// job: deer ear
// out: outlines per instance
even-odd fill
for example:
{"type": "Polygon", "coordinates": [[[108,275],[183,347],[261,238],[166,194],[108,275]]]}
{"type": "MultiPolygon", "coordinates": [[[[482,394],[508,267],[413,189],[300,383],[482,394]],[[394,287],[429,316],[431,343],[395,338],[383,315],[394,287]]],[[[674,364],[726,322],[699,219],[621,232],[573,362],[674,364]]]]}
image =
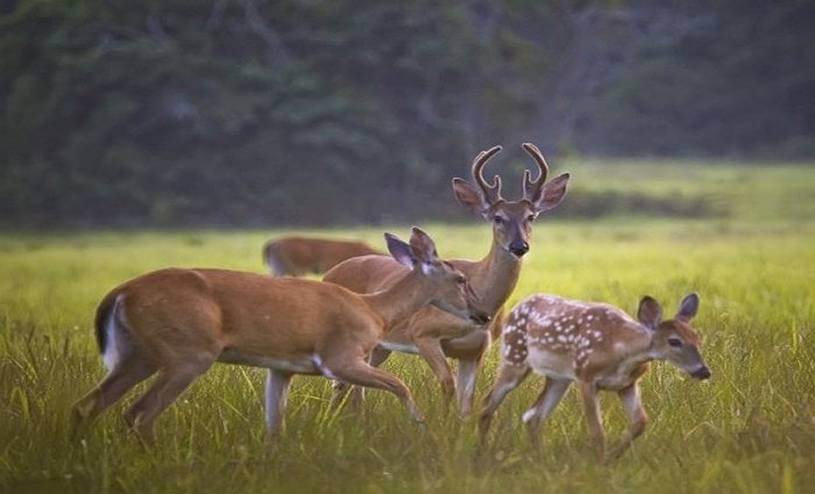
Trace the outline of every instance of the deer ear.
{"type": "Polygon", "coordinates": [[[463,179],[457,177],[452,179],[452,187],[456,198],[462,205],[477,213],[482,214],[489,209],[489,207],[484,200],[482,194],[475,190],[472,185],[463,179]]]}
{"type": "Polygon", "coordinates": [[[641,299],[637,314],[637,318],[640,323],[653,330],[657,329],[662,319],[662,309],[659,303],[653,298],[647,295],[641,299]]]}
{"type": "Polygon", "coordinates": [[[430,263],[438,259],[435,243],[429,235],[419,228],[414,226],[412,229],[412,234],[410,240],[410,248],[415,258],[424,263],[430,263]]]}
{"type": "Polygon", "coordinates": [[[562,201],[566,194],[568,182],[570,178],[570,173],[565,173],[553,179],[544,185],[543,190],[540,197],[536,203],[536,207],[539,212],[550,210],[558,206],[562,201]]]}
{"type": "Polygon", "coordinates": [[[393,258],[400,263],[410,268],[414,267],[418,261],[413,255],[411,246],[394,235],[389,233],[384,234],[388,250],[393,258]]]}
{"type": "Polygon", "coordinates": [[[680,304],[680,307],[675,318],[687,322],[688,322],[694,318],[697,314],[700,302],[699,296],[695,293],[692,293],[683,298],[680,304]]]}

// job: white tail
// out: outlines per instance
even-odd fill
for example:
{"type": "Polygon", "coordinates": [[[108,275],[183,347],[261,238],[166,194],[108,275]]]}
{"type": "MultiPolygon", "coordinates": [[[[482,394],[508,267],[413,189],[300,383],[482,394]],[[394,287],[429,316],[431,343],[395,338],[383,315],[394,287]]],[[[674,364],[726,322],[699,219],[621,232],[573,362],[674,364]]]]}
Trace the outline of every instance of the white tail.
{"type": "Polygon", "coordinates": [[[629,431],[610,456],[620,455],[645,429],[647,417],[641,403],[638,382],[652,360],[666,360],[699,379],[709,379],[710,372],[699,351],[700,339],[689,323],[698,310],[699,298],[695,293],[684,298],[674,319],[661,321],[661,306],[652,298],[646,296],[641,300],[636,321],[618,308],[605,304],[581,302],[548,295],[535,295],[521,302],[513,309],[504,326],[500,369],[494,385],[486,399],[480,420],[481,440],[485,440],[493,414],[508,393],[520,384],[531,371],[546,376],[545,387],[533,406],[522,415],[532,441],[537,442],[541,424],[553,411],[572,382],[576,382],[580,390],[590,434],[604,453],[605,443],[597,396],[599,390],[610,390],[618,393],[631,423],[629,431]]]}

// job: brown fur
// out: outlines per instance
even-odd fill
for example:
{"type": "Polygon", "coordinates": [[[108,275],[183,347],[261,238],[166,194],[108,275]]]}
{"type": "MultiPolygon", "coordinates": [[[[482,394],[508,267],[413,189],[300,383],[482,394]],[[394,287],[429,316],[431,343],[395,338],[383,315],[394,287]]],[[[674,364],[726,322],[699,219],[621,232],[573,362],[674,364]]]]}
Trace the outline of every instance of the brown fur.
{"type": "Polygon", "coordinates": [[[293,374],[320,374],[359,385],[387,390],[398,396],[416,420],[422,420],[410,393],[401,381],[386,372],[368,366],[365,360],[388,326],[430,303],[440,303],[463,317],[485,317],[476,307],[463,275],[438,259],[431,239],[415,228],[413,237],[423,237],[415,249],[395,239],[397,252],[416,267],[403,271],[388,289],[364,296],[334,284],[291,278],[274,278],[251,273],[215,269],[164,269],[142,275],[115,288],[102,300],[97,315],[97,334],[103,334],[114,323],[115,341],[99,340],[102,352],[118,350],[118,357],[104,380],[75,404],[74,415],[77,425],[101,413],[134,386],[156,372],[158,376],[150,389],[126,414],[127,421],[146,440],[151,441],[154,419],[216,361],[266,367],[270,369],[267,397],[269,430],[274,434],[280,427],[288,384],[293,374]]]}
{"type": "Polygon", "coordinates": [[[591,435],[600,446],[604,448],[604,434],[596,395],[599,390],[616,391],[621,398],[631,421],[631,428],[611,456],[620,455],[644,430],[648,418],[641,406],[638,381],[648,370],[649,362],[656,359],[668,360],[697,378],[706,379],[710,374],[699,352],[699,337],[689,324],[699,302],[695,293],[685,298],[684,304],[693,298],[692,313],[686,318],[680,313],[672,320],[662,322],[660,305],[649,296],[641,301],[637,322],[618,308],[605,304],[568,300],[556,296],[540,294],[526,298],[512,310],[503,329],[502,361],[496,381],[485,402],[480,421],[480,438],[484,441],[494,413],[507,394],[521,383],[532,370],[547,376],[546,386],[535,404],[523,415],[532,441],[537,442],[539,428],[558,403],[571,382],[576,382],[580,390],[591,435]],[[671,340],[682,343],[677,346],[670,345],[671,340]]]}
{"type": "Polygon", "coordinates": [[[307,274],[321,274],[343,261],[353,257],[372,254],[380,254],[380,252],[364,242],[328,239],[297,237],[285,237],[267,242],[263,249],[263,260],[270,272],[276,276],[299,276],[307,274]]]}
{"type": "MultiPolygon", "coordinates": [[[[497,146],[487,151],[483,151],[475,158],[472,169],[472,177],[478,188],[459,178],[453,179],[453,188],[457,198],[463,205],[479,213],[493,225],[493,241],[488,255],[479,261],[461,259],[451,260],[451,264],[466,275],[479,298],[481,309],[500,322],[503,305],[514,289],[520,274],[520,258],[526,251],[517,255],[510,252],[513,245],[528,246],[532,222],[540,212],[556,207],[565,195],[569,174],[562,175],[544,185],[549,168],[535,158],[541,172],[534,186],[536,198],[524,198],[518,201],[507,201],[501,197],[501,180],[497,175],[490,185],[484,180],[483,169],[487,160],[502,149],[497,146]]],[[[440,382],[444,396],[448,399],[458,395],[459,411],[463,416],[470,412],[475,386],[476,375],[482,358],[490,343],[490,333],[497,335],[500,331],[500,323],[493,322],[490,327],[478,326],[454,318],[429,306],[395,324],[371,358],[372,365],[379,365],[386,360],[391,352],[384,347],[401,348],[412,346],[428,363],[440,382]],[[458,386],[445,357],[459,359],[458,386]]],[[[360,257],[343,262],[328,272],[323,279],[346,287],[356,292],[367,293],[387,287],[403,268],[397,263],[385,258],[360,257]]],[[[337,388],[337,401],[347,390],[347,386],[340,384],[337,388]]]]}

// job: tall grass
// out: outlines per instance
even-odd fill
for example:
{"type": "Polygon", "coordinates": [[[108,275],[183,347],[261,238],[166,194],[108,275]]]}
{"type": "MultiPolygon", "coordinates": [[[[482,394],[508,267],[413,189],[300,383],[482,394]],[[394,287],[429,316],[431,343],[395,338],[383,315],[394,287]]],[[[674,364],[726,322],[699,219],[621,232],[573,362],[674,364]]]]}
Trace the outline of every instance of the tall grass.
{"type": "MultiPolygon", "coordinates": [[[[329,408],[330,386],[323,378],[296,377],[287,414],[288,431],[273,447],[263,441],[262,370],[217,365],[158,420],[158,447],[145,451],[125,429],[119,404],[102,417],[82,440],[71,441],[67,433],[69,405],[104,374],[91,331],[93,306],[108,289],[130,276],[166,265],[197,266],[214,265],[259,271],[259,247],[266,236],[259,232],[207,232],[4,236],[0,243],[0,487],[10,491],[257,492],[300,491],[406,492],[418,490],[463,492],[594,491],[746,492],[806,490],[815,480],[815,362],[812,342],[815,317],[815,230],[806,224],[773,226],[643,220],[639,225],[621,222],[540,224],[512,303],[531,292],[544,291],[617,304],[632,312],[641,295],[651,293],[672,311],[684,293],[697,289],[703,298],[697,325],[704,338],[703,351],[715,376],[709,383],[695,383],[667,365],[658,365],[644,380],[644,401],[652,420],[647,432],[624,458],[610,465],[598,465],[591,455],[576,394],[570,393],[544,429],[544,449],[538,453],[529,449],[518,417],[542,387],[539,379],[531,379],[511,395],[496,417],[487,463],[474,464],[475,426],[472,421],[461,422],[443,409],[436,383],[426,365],[414,357],[393,357],[387,366],[407,382],[429,419],[425,429],[414,426],[393,396],[370,391],[361,415],[329,408]]],[[[488,228],[426,225],[444,256],[477,256],[484,253],[489,241],[488,228]]],[[[612,394],[603,400],[610,437],[617,437],[625,427],[624,417],[612,394]]],[[[479,382],[479,398],[493,378],[498,358],[493,352],[487,360],[479,382]]],[[[378,228],[345,233],[381,244],[378,228]]],[[[142,385],[124,401],[129,403],[144,389],[142,385]]]]}
{"type": "MultiPolygon", "coordinates": [[[[265,442],[261,400],[263,371],[250,368],[217,365],[159,418],[157,447],[146,450],[126,431],[120,412],[144,390],[144,384],[104,415],[80,441],[68,438],[69,405],[105,374],[91,330],[94,306],[111,287],[139,273],[165,266],[213,266],[260,271],[260,247],[270,233],[211,231],[0,235],[0,492],[311,492],[566,492],[788,492],[812,490],[815,480],[815,234],[812,168],[789,166],[751,167],[589,162],[570,164],[576,183],[594,191],[644,190],[650,194],[703,196],[724,205],[730,216],[714,220],[672,221],[643,218],[609,218],[601,222],[543,222],[537,225],[533,245],[510,305],[532,292],[545,291],[572,297],[610,302],[632,312],[642,294],[652,294],[671,312],[683,294],[696,289],[703,299],[696,325],[703,336],[703,351],[715,377],[699,384],[666,365],[656,365],[643,382],[644,402],[652,421],[644,436],[617,462],[600,466],[592,455],[576,395],[571,391],[544,428],[544,448],[534,452],[528,447],[519,417],[541,389],[541,380],[533,377],[510,396],[496,416],[490,447],[478,450],[473,420],[462,422],[442,407],[438,385],[426,365],[415,357],[393,356],[386,365],[409,384],[429,421],[424,429],[414,425],[392,395],[370,391],[361,414],[329,408],[330,386],[324,378],[295,377],[284,436],[273,446],[265,442]],[[474,463],[476,452],[487,461],[474,463]]],[[[423,225],[436,238],[443,256],[475,258],[485,253],[491,239],[488,226],[423,225]]],[[[605,418],[612,441],[627,425],[614,395],[603,397],[605,418]]],[[[382,246],[381,228],[310,232],[325,235],[357,237],[382,246]]],[[[498,355],[490,353],[480,376],[478,394],[481,398],[494,377],[498,355]]],[[[405,226],[390,229],[405,235],[405,226]]]]}

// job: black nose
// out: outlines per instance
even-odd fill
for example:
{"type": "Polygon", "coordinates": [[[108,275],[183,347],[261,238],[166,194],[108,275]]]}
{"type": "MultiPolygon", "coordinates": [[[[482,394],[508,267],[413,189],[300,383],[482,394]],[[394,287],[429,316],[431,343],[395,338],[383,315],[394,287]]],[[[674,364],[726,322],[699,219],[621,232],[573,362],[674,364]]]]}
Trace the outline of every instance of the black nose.
{"type": "Polygon", "coordinates": [[[472,313],[471,318],[472,321],[480,325],[489,322],[491,319],[490,315],[480,311],[472,313]]]}
{"type": "Polygon", "coordinates": [[[527,253],[529,249],[529,244],[525,241],[515,241],[510,244],[509,249],[511,253],[519,257],[521,257],[527,253]]]}
{"type": "Polygon", "coordinates": [[[702,366],[702,367],[698,369],[691,374],[694,378],[701,380],[705,380],[711,377],[711,372],[708,367],[704,366],[702,366]]]}

